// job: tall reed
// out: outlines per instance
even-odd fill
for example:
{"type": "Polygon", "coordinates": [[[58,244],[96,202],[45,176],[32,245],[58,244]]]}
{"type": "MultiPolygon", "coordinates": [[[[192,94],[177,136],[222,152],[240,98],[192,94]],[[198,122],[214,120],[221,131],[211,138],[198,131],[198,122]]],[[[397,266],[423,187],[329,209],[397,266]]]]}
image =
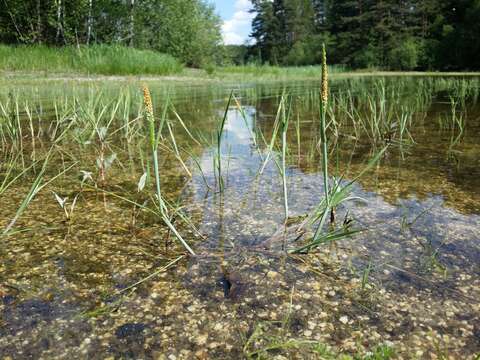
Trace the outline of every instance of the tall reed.
{"type": "Polygon", "coordinates": [[[146,119],[148,124],[148,130],[149,144],[152,155],[156,188],[156,192],[159,211],[162,219],[167,226],[190,254],[195,256],[195,252],[190,247],[173,225],[168,215],[168,210],[162,196],[160,176],[160,172],[158,154],[158,146],[160,138],[156,133],[155,122],[152,99],[148,87],[144,85],[143,90],[143,95],[146,119]]]}
{"type": "Polygon", "coordinates": [[[320,118],[321,122],[320,135],[321,139],[322,161],[322,168],[324,179],[324,189],[325,199],[327,207],[330,205],[329,196],[328,171],[328,148],[326,132],[326,117],[328,102],[328,72],[327,63],[325,43],[322,48],[322,80],[321,87],[320,118]]]}
{"type": "Polygon", "coordinates": [[[216,143],[217,149],[216,153],[214,157],[214,168],[215,170],[217,183],[219,187],[219,192],[223,192],[225,186],[222,171],[222,139],[226,121],[228,116],[228,112],[231,104],[234,97],[233,90],[230,94],[220,125],[217,131],[216,138],[216,143]]]}
{"type": "Polygon", "coordinates": [[[289,114],[290,106],[287,113],[285,105],[286,101],[282,101],[282,111],[281,109],[282,115],[282,164],[281,168],[283,188],[284,203],[285,221],[286,224],[289,217],[288,197],[287,186],[286,164],[287,148],[287,133],[289,122],[290,112],[289,114]]]}

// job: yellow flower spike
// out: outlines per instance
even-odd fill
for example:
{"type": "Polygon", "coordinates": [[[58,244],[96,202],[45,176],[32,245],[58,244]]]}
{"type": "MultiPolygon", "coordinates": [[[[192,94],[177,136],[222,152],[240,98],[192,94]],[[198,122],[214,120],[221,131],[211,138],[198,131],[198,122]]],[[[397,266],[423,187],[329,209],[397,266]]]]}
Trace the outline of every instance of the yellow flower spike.
{"type": "Polygon", "coordinates": [[[143,85],[143,91],[144,103],[146,111],[148,115],[153,117],[153,106],[151,96],[149,89],[146,85],[143,85]]]}
{"type": "Polygon", "coordinates": [[[321,99],[324,107],[326,107],[328,100],[328,74],[327,61],[325,44],[323,44],[322,53],[322,76],[321,95],[321,99]]]}

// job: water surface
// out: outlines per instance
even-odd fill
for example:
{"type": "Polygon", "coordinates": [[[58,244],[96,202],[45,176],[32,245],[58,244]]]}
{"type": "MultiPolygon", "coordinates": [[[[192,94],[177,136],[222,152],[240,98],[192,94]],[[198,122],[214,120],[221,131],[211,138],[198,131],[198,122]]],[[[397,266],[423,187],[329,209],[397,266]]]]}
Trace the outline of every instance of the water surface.
{"type": "MultiPolygon", "coordinates": [[[[323,198],[323,184],[318,147],[318,84],[245,85],[233,90],[238,100],[229,107],[221,143],[222,165],[225,191],[219,192],[214,167],[216,133],[225,110],[230,87],[166,89],[162,84],[150,83],[159,120],[168,96],[173,107],[166,113],[175,136],[175,145],[165,127],[160,154],[162,186],[165,198],[179,209],[188,221],[174,215],[174,223],[199,256],[184,258],[169,269],[128,291],[118,293],[183,254],[183,249],[157,216],[140,210],[128,200],[151,206],[154,184],[150,183],[139,193],[136,184],[149,165],[138,83],[126,90],[97,84],[65,84],[54,89],[26,85],[27,101],[33,113],[34,142],[28,130],[28,111],[21,112],[25,127],[21,152],[26,165],[41,157],[51,145],[49,136],[60,111],[78,102],[61,126],[71,121],[71,136],[59,145],[46,171],[49,177],[73,164],[73,168],[41,190],[15,225],[16,232],[2,239],[0,274],[1,322],[0,354],[14,358],[51,357],[128,358],[240,358],[274,343],[295,339],[300,349],[281,349],[286,356],[319,356],[320,351],[307,341],[325,344],[340,352],[364,354],[383,344],[393,348],[398,357],[417,358],[444,355],[467,358],[479,352],[480,244],[480,108],[477,101],[479,79],[471,79],[455,87],[445,79],[334,80],[331,95],[336,123],[329,126],[330,182],[354,179],[381,148],[389,146],[377,165],[355,182],[352,200],[336,209],[337,222],[350,221],[362,232],[351,238],[326,245],[311,255],[286,256],[279,233],[285,228],[282,181],[278,167],[280,143],[276,144],[263,173],[259,172],[268,153],[280,96],[284,92],[290,95],[292,106],[288,136],[287,179],[290,217],[300,219],[314,209],[323,198]],[[342,108],[341,95],[353,99],[361,117],[372,116],[371,102],[363,93],[382,86],[398,93],[386,97],[384,105],[390,126],[376,140],[370,130],[354,124],[342,108]],[[104,148],[91,133],[89,118],[107,123],[117,100],[122,99],[111,123],[104,148]],[[68,223],[52,192],[71,201],[77,196],[74,215],[68,223]],[[113,161],[102,180],[96,164],[101,152],[113,161]],[[399,138],[401,115],[409,112],[408,128],[399,138]],[[420,102],[418,89],[422,85],[429,93],[420,102]],[[93,177],[82,182],[84,172],[91,172],[93,177]],[[184,164],[175,156],[176,145],[184,164]],[[57,110],[52,106],[52,99],[58,99],[57,110]],[[188,135],[175,112],[190,131],[188,135]]],[[[34,177],[26,177],[2,194],[1,225],[7,226],[30,187],[34,177]]],[[[2,98],[5,103],[21,94],[6,88],[2,98]]]]}

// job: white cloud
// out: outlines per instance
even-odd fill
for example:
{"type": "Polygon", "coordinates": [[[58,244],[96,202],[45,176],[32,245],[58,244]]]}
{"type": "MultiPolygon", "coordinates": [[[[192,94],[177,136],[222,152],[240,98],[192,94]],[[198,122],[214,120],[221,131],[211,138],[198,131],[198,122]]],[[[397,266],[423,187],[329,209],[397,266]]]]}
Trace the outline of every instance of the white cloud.
{"type": "Polygon", "coordinates": [[[249,12],[251,8],[251,4],[250,0],[236,0],[234,6],[235,12],[232,18],[224,21],[222,28],[223,39],[225,44],[237,44],[235,45],[243,44],[248,38],[250,32],[251,26],[251,22],[254,16],[255,15],[249,12]]]}

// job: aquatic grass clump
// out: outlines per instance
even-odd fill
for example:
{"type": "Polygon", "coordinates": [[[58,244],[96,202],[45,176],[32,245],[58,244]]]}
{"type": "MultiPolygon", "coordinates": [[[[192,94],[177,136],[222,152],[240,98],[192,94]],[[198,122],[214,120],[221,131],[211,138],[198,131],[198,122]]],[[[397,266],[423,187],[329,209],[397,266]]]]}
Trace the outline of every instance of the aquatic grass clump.
{"type": "Polygon", "coordinates": [[[320,124],[321,147],[322,149],[322,168],[324,180],[324,188],[325,200],[328,208],[329,204],[328,171],[328,148],[326,132],[326,117],[328,102],[328,69],[327,64],[325,44],[323,44],[322,49],[322,71],[321,94],[320,124]]]}
{"type": "Polygon", "coordinates": [[[160,138],[155,127],[155,122],[153,106],[151,95],[148,87],[144,84],[143,89],[143,95],[145,112],[148,128],[148,141],[152,155],[153,165],[153,171],[155,178],[157,206],[160,215],[162,219],[167,226],[191,255],[195,255],[195,253],[179,233],[172,223],[169,216],[167,205],[163,198],[161,189],[160,172],[158,154],[158,147],[160,138]]]}
{"type": "Polygon", "coordinates": [[[315,249],[320,245],[349,237],[361,231],[352,229],[350,220],[345,218],[341,227],[335,229],[335,209],[345,202],[355,198],[351,196],[353,185],[357,179],[370,169],[383,155],[385,148],[377,154],[361,172],[356,178],[346,184],[342,184],[342,179],[336,179],[334,186],[330,188],[329,184],[328,169],[329,162],[328,155],[327,130],[326,120],[327,110],[329,103],[328,73],[325,44],[323,45],[322,58],[322,77],[320,95],[320,133],[321,149],[322,169],[324,184],[324,197],[316,209],[309,214],[306,220],[301,224],[299,228],[306,226],[316,226],[313,237],[305,244],[299,247],[290,250],[289,253],[307,253],[315,249]],[[329,214],[331,223],[329,229],[325,231],[324,226],[328,217],[329,214]]]}
{"type": "MultiPolygon", "coordinates": [[[[30,204],[40,191],[61,176],[66,173],[76,165],[76,163],[71,164],[70,166],[64,169],[49,179],[46,179],[46,171],[55,147],[49,148],[49,150],[42,164],[41,168],[30,187],[29,191],[20,204],[14,216],[4,229],[1,235],[5,236],[9,234],[18,220],[26,210],[30,204]]],[[[36,168],[34,162],[30,167],[25,169],[20,175],[14,178],[4,186],[2,183],[3,189],[0,190],[4,191],[7,187],[12,185],[16,181],[28,170],[36,168]]]]}
{"type": "Polygon", "coordinates": [[[213,157],[213,165],[216,185],[217,185],[220,192],[223,192],[225,188],[225,181],[223,176],[222,163],[222,140],[224,132],[226,122],[228,115],[229,110],[234,97],[233,91],[231,91],[225,108],[224,113],[219,126],[216,132],[216,151],[213,157]]]}
{"type": "Polygon", "coordinates": [[[359,198],[352,195],[354,185],[362,176],[373,168],[383,156],[387,148],[386,146],[376,154],[364,167],[359,174],[349,181],[344,181],[343,178],[336,179],[329,192],[329,202],[328,204],[325,197],[312,212],[311,210],[302,226],[312,226],[315,228],[313,237],[304,245],[289,251],[292,253],[307,253],[321,245],[350,237],[364,230],[362,229],[352,229],[352,220],[348,218],[348,212],[339,228],[335,228],[335,223],[332,222],[327,231],[324,226],[329,214],[332,219],[332,210],[345,203],[359,198]]]}

